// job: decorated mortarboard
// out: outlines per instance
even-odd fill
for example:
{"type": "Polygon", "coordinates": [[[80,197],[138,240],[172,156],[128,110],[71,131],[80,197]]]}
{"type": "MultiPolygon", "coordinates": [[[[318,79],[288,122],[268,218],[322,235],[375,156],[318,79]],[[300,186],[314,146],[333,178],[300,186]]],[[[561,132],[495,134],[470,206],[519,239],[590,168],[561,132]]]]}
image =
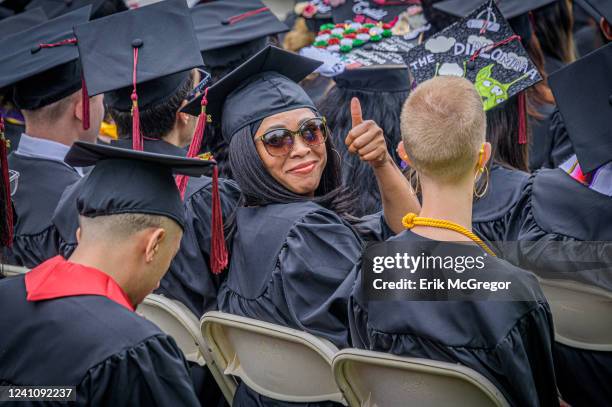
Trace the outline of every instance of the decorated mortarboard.
{"type": "Polygon", "coordinates": [[[604,18],[608,23],[612,24],[612,1],[608,0],[576,0],[577,3],[592,17],[599,23],[600,18],[604,18]]]}
{"type": "Polygon", "coordinates": [[[612,67],[612,43],[605,46],[556,72],[549,77],[549,84],[553,92],[559,110],[562,116],[579,163],[583,173],[587,174],[612,160],[612,78],[610,74],[612,67]]]}
{"type": "Polygon", "coordinates": [[[20,32],[47,21],[47,17],[43,9],[39,7],[30,10],[5,19],[0,22],[0,38],[4,38],[20,32]]]}
{"type": "MultiPolygon", "coordinates": [[[[508,20],[513,30],[522,37],[523,40],[528,40],[532,34],[531,22],[528,13],[533,10],[549,5],[558,0],[486,0],[484,3],[490,4],[496,2],[504,18],[508,20]]],[[[467,17],[476,8],[482,5],[484,0],[447,0],[436,3],[433,7],[441,11],[459,18],[467,17]]],[[[488,30],[495,30],[498,26],[494,20],[491,25],[486,12],[472,18],[471,25],[482,26],[481,21],[489,21],[488,30]]]]}
{"type": "Polygon", "coordinates": [[[142,136],[140,132],[139,109],[167,101],[190,76],[191,69],[203,64],[195,34],[190,13],[185,0],[167,0],[152,5],[109,16],[76,26],[74,30],[78,43],[87,91],[90,96],[105,93],[105,102],[114,109],[133,112],[133,137],[134,149],[142,150],[142,136]],[[159,30],[163,25],[165,31],[162,36],[159,30]]]}
{"type": "Polygon", "coordinates": [[[386,23],[395,24],[399,15],[405,11],[410,6],[420,4],[420,0],[346,0],[346,2],[332,10],[333,21],[336,23],[342,23],[352,21],[363,23],[386,23]]]}
{"type": "Polygon", "coordinates": [[[303,57],[297,54],[272,46],[268,46],[209,88],[206,94],[197,98],[184,107],[183,111],[193,115],[200,115],[203,105],[213,121],[221,121],[223,137],[229,142],[236,131],[268,116],[285,111],[301,108],[315,108],[313,103],[302,88],[296,83],[303,79],[321,65],[321,62],[303,57]]]}
{"type": "MultiPolygon", "coordinates": [[[[431,37],[422,44],[405,54],[405,60],[417,85],[436,76],[463,76],[474,84],[482,99],[484,110],[487,111],[506,101],[515,94],[519,94],[518,104],[525,105],[524,93],[519,93],[542,80],[540,73],[529,57],[520,40],[520,36],[514,33],[494,2],[489,1],[474,10],[464,18],[431,37]]],[[[526,144],[526,121],[524,115],[520,118],[519,144],[526,144]]]]}
{"type": "Polygon", "coordinates": [[[333,78],[337,87],[349,90],[371,92],[407,92],[411,90],[411,85],[408,68],[403,65],[376,65],[363,67],[352,69],[345,69],[343,73],[333,78]]]}
{"type": "Polygon", "coordinates": [[[212,68],[223,67],[233,63],[244,61],[266,46],[268,36],[285,32],[290,29],[274,15],[268,7],[258,0],[223,0],[199,5],[191,9],[193,23],[205,65],[212,68]]]}
{"type": "Polygon", "coordinates": [[[64,160],[71,166],[95,166],[87,178],[77,199],[77,207],[81,215],[88,217],[106,216],[127,213],[135,213],[165,216],[174,220],[184,229],[185,224],[183,203],[173,176],[179,174],[193,176],[202,176],[215,164],[209,161],[158,154],[114,147],[106,145],[79,142],[73,144],[64,160]]]}
{"type": "Polygon", "coordinates": [[[79,55],[73,31],[75,25],[88,21],[89,17],[90,7],[88,6],[43,23],[8,37],[0,41],[0,47],[3,51],[0,55],[0,88],[12,85],[14,90],[13,97],[16,106],[21,109],[34,110],[55,102],[81,89],[82,85],[81,71],[78,59],[79,55]]]}
{"type": "Polygon", "coordinates": [[[123,11],[127,10],[123,2],[117,1],[109,8],[112,10],[104,10],[110,6],[108,4],[109,0],[34,0],[26,6],[26,10],[38,7],[42,7],[49,18],[53,18],[70,12],[82,7],[91,5],[90,18],[98,18],[113,12],[123,11]]]}

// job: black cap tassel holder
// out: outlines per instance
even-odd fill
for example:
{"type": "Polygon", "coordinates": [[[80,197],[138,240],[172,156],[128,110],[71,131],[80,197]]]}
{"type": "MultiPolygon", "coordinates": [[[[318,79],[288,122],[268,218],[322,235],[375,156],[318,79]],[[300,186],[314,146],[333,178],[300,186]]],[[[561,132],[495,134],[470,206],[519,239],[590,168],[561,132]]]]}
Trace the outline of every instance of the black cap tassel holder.
{"type": "Polygon", "coordinates": [[[132,41],[133,53],[133,74],[132,78],[133,86],[133,91],[131,95],[132,105],[132,131],[133,149],[137,151],[143,151],[144,147],[143,137],[140,131],[140,121],[137,88],[137,69],[139,48],[143,46],[143,41],[140,39],[136,39],[132,41]]]}
{"type": "Polygon", "coordinates": [[[11,247],[13,239],[13,213],[11,199],[11,191],[7,158],[8,152],[8,141],[5,137],[4,130],[4,119],[0,114],[0,160],[2,183],[2,189],[0,193],[2,194],[2,201],[4,214],[2,219],[3,225],[2,236],[0,236],[1,242],[4,247],[11,247]]]}
{"type": "MultiPolygon", "coordinates": [[[[85,81],[84,77],[82,77],[82,122],[84,131],[90,129],[90,113],[89,98],[85,81]]],[[[33,54],[38,52],[44,48],[54,48],[60,46],[71,45],[76,46],[78,42],[76,38],[70,38],[54,43],[46,44],[42,43],[32,48],[31,53],[33,54]]]]}
{"type": "MultiPolygon", "coordinates": [[[[218,183],[218,167],[215,165],[213,169],[212,186],[212,211],[211,228],[212,230],[210,267],[213,274],[219,274],[227,267],[228,261],[228,257],[227,248],[225,242],[222,211],[218,183]]],[[[197,157],[200,150],[208,117],[206,112],[208,89],[206,87],[201,100],[201,109],[192,141],[187,154],[187,158],[193,158],[197,157]]],[[[178,175],[176,181],[181,197],[184,198],[188,177],[184,175],[178,175]]]]}

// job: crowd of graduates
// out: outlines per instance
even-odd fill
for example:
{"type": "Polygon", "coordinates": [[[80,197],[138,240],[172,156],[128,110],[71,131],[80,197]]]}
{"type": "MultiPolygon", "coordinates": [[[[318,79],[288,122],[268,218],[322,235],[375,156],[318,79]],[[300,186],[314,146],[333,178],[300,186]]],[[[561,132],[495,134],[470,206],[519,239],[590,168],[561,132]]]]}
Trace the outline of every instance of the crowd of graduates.
{"type": "MultiPolygon", "coordinates": [[[[397,1],[317,0],[299,3],[283,22],[259,0],[163,1],[140,7],[117,0],[0,0],[0,139],[2,263],[30,269],[23,276],[0,278],[0,386],[76,386],[77,405],[221,406],[226,403],[208,368],[187,362],[173,338],[134,311],[152,291],[182,303],[198,318],[213,309],[298,329],[329,340],[340,349],[351,347],[461,364],[491,380],[511,406],[612,406],[612,353],[581,349],[556,342],[552,312],[537,278],[566,278],[609,292],[612,286],[612,107],[612,0],[405,0],[397,1]],[[392,297],[372,302],[364,289],[363,253],[369,242],[404,244],[461,242],[476,253],[486,253],[486,274],[495,280],[512,280],[515,301],[410,301],[392,297]],[[338,73],[328,59],[348,61],[353,47],[393,60],[375,45],[394,38],[441,55],[436,46],[459,31],[484,36],[489,29],[510,34],[499,42],[487,42],[464,58],[461,75],[444,74],[451,64],[438,63],[434,73],[416,73],[408,52],[401,63],[346,63],[338,73]],[[494,80],[485,53],[506,45],[534,74],[494,80]],[[490,14],[479,26],[461,26],[480,6],[490,14]],[[334,15],[348,10],[349,20],[337,26],[334,15]]],[[[300,405],[271,399],[240,383],[232,403],[236,406],[300,405]]],[[[336,406],[330,401],[307,405],[336,406]]]]}

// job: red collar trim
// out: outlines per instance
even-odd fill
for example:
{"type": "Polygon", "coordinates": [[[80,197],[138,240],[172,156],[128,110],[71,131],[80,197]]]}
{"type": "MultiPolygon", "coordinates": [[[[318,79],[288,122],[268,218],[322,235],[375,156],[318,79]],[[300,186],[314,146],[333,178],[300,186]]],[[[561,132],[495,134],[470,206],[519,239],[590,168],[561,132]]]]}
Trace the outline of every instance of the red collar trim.
{"type": "Polygon", "coordinates": [[[84,295],[95,295],[104,296],[134,312],[134,308],[123,289],[117,284],[113,278],[97,269],[74,263],[64,260],[60,255],[46,261],[25,275],[25,284],[28,301],[39,301],[65,297],[84,295]]]}

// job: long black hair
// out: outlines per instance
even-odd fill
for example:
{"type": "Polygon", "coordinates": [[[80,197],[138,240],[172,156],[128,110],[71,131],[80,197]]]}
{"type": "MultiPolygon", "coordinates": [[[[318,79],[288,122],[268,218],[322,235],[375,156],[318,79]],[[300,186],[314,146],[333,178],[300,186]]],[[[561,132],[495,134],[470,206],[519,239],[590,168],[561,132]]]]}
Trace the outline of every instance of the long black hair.
{"type": "Polygon", "coordinates": [[[342,172],[344,184],[357,194],[358,201],[354,212],[355,216],[362,216],[382,210],[380,194],[374,172],[370,166],[362,162],[357,155],[349,153],[344,141],[352,126],[352,120],[349,107],[350,102],[353,97],[357,97],[360,101],[364,118],[374,120],[383,130],[388,151],[396,163],[401,162],[395,150],[401,140],[400,117],[402,107],[408,96],[409,91],[387,92],[380,92],[348,89],[338,86],[334,86],[318,106],[319,110],[326,118],[336,145],[342,159],[342,172]]]}
{"type": "MultiPolygon", "coordinates": [[[[348,189],[342,186],[340,161],[334,151],[335,147],[332,138],[328,137],[325,144],[327,156],[327,162],[322,174],[321,180],[313,198],[306,197],[292,192],[283,186],[271,176],[264,166],[256,149],[253,137],[261,123],[261,120],[237,131],[233,136],[229,145],[229,160],[234,179],[238,184],[241,190],[241,197],[237,206],[260,206],[278,203],[288,203],[301,202],[309,200],[335,212],[349,223],[353,223],[356,219],[352,216],[353,206],[353,199],[348,189]]],[[[230,241],[235,230],[235,211],[227,220],[227,236],[230,241]]]]}
{"type": "Polygon", "coordinates": [[[534,31],[540,43],[542,51],[547,56],[551,56],[565,64],[569,64],[576,60],[573,36],[573,29],[574,21],[570,0],[559,0],[549,5],[533,11],[534,31]]]}

